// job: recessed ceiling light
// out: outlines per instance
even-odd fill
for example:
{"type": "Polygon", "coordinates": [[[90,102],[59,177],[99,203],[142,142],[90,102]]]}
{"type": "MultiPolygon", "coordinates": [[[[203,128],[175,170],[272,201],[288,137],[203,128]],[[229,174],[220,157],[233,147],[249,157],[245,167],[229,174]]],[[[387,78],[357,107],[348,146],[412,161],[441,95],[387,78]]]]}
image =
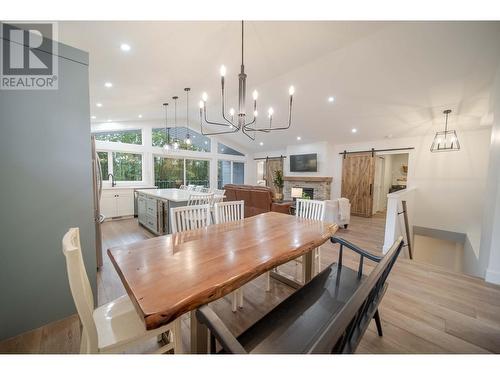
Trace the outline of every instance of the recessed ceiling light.
{"type": "Polygon", "coordinates": [[[355,129],[354,127],[351,131],[353,132],[351,133],[356,133],[357,131],[356,127],[355,129]]]}
{"type": "Polygon", "coordinates": [[[335,100],[336,99],[332,96],[331,96],[329,97],[328,98],[328,102],[333,103],[335,100]]]}
{"type": "Polygon", "coordinates": [[[296,139],[299,141],[301,140],[301,137],[299,136],[298,135],[296,139]]]}
{"type": "Polygon", "coordinates": [[[127,52],[131,50],[131,48],[129,44],[123,43],[120,45],[120,49],[125,52],[127,52]]]}
{"type": "Polygon", "coordinates": [[[142,118],[143,117],[141,113],[140,115],[139,113],[138,118],[142,118]]]}
{"type": "Polygon", "coordinates": [[[105,82],[104,86],[107,88],[109,88],[113,87],[113,84],[110,82],[105,82]]]}
{"type": "Polygon", "coordinates": [[[95,120],[96,118],[97,117],[93,115],[92,117],[91,115],[91,119],[95,120]]]}
{"type": "Polygon", "coordinates": [[[98,107],[102,107],[103,106],[102,103],[96,103],[97,108],[98,107]]]}
{"type": "Polygon", "coordinates": [[[262,142],[260,142],[259,145],[262,146],[265,144],[262,142]]]}

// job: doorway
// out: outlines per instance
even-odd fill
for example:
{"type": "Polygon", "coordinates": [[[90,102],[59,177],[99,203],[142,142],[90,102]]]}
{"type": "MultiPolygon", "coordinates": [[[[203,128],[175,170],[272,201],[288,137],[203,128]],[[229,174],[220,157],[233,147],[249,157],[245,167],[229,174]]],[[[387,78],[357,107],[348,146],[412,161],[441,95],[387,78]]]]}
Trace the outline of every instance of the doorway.
{"type": "Polygon", "coordinates": [[[351,214],[366,217],[370,217],[377,213],[385,211],[387,206],[387,194],[406,188],[407,182],[409,153],[369,152],[357,152],[343,155],[342,178],[341,193],[342,197],[349,198],[351,205],[351,214]]]}

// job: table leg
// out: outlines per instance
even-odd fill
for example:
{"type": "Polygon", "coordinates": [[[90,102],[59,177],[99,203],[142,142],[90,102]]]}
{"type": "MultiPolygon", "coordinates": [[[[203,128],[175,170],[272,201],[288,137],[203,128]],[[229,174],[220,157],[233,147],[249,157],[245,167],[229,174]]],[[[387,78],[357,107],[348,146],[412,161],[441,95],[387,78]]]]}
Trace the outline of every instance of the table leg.
{"type": "Polygon", "coordinates": [[[195,310],[190,312],[190,318],[191,340],[191,354],[208,354],[208,331],[206,327],[200,323],[196,317],[195,310]]]}
{"type": "Polygon", "coordinates": [[[308,283],[312,278],[313,272],[313,264],[314,264],[313,260],[314,254],[314,250],[307,252],[304,256],[303,260],[304,264],[304,284],[308,283]]]}
{"type": "Polygon", "coordinates": [[[297,282],[279,273],[274,271],[270,271],[270,276],[275,279],[295,289],[298,289],[308,282],[312,279],[314,273],[313,266],[314,265],[313,258],[313,250],[303,255],[303,260],[302,264],[303,270],[304,280],[303,284],[297,282]]]}

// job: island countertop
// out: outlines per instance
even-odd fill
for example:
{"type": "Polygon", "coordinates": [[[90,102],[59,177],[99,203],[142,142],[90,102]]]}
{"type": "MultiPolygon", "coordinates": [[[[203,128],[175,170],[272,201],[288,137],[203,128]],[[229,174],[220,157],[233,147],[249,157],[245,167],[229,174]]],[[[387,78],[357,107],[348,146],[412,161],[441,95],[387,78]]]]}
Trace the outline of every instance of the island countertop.
{"type": "Polygon", "coordinates": [[[168,189],[141,189],[135,190],[139,193],[159,199],[171,201],[176,202],[183,202],[188,201],[191,194],[195,193],[191,191],[172,188],[168,189]]]}

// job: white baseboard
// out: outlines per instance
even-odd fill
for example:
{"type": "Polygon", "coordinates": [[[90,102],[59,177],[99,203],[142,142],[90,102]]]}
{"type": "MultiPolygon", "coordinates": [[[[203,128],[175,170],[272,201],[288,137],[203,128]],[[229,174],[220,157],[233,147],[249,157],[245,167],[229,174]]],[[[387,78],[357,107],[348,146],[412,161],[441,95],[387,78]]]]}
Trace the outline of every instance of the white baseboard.
{"type": "Polygon", "coordinates": [[[496,284],[500,285],[500,271],[493,270],[491,269],[487,269],[485,277],[485,281],[495,284],[496,284]]]}

